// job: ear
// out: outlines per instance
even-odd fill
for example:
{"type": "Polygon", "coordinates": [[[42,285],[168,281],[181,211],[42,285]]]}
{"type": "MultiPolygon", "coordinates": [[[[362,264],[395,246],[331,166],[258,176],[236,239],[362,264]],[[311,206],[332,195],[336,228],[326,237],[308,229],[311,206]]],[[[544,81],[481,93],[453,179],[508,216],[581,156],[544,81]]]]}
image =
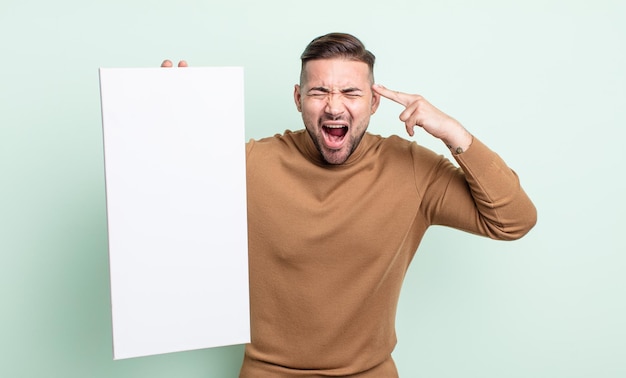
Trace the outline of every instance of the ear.
{"type": "Polygon", "coordinates": [[[371,115],[373,115],[376,111],[380,103],[380,94],[372,90],[372,96],[371,111],[371,115]]]}
{"type": "Polygon", "coordinates": [[[294,87],[294,101],[299,112],[302,112],[301,95],[300,89],[300,85],[296,84],[294,87]]]}

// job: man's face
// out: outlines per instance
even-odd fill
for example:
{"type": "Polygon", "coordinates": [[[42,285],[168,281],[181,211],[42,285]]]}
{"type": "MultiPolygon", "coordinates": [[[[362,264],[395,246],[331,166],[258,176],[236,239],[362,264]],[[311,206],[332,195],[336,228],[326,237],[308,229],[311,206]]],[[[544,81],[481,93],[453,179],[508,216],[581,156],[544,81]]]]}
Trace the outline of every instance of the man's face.
{"type": "Polygon", "coordinates": [[[345,162],[357,146],[366,131],[371,115],[376,111],[381,97],[371,90],[372,82],[368,65],[362,62],[340,59],[321,59],[307,62],[304,68],[302,83],[295,86],[294,97],[297,108],[301,112],[306,129],[326,162],[333,164],[341,164],[345,162]]]}

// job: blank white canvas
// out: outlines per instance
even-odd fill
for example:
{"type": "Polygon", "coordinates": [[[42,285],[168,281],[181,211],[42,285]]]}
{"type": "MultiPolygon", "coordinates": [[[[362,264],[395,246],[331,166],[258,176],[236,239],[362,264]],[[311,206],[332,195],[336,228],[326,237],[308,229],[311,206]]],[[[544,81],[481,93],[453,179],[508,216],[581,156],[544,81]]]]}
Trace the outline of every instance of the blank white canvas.
{"type": "Polygon", "coordinates": [[[100,68],[100,81],[104,144],[114,358],[120,359],[250,342],[245,164],[243,69],[238,67],[197,68],[100,68]]]}

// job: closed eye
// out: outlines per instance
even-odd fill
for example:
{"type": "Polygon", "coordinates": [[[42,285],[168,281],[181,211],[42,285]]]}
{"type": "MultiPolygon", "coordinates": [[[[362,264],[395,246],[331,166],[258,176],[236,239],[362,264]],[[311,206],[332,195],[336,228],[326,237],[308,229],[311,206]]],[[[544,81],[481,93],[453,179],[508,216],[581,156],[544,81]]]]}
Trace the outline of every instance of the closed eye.
{"type": "Polygon", "coordinates": [[[308,92],[308,96],[315,98],[323,98],[327,96],[331,92],[326,91],[316,90],[312,90],[308,92]]]}
{"type": "Polygon", "coordinates": [[[342,93],[345,97],[352,98],[359,98],[363,96],[364,95],[360,92],[346,92],[342,93]]]}
{"type": "Polygon", "coordinates": [[[343,89],[339,91],[332,91],[326,88],[313,88],[307,92],[308,97],[317,98],[323,99],[332,94],[338,94],[345,98],[352,99],[357,99],[363,96],[363,92],[356,88],[349,88],[343,89]]]}

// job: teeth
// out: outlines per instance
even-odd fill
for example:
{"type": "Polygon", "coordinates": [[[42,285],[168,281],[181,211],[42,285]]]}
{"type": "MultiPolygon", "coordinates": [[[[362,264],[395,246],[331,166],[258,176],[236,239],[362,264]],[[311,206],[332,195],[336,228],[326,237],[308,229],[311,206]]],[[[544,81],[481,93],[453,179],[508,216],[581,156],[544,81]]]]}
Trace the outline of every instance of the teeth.
{"type": "Polygon", "coordinates": [[[325,127],[330,128],[342,128],[345,126],[339,125],[325,125],[325,127]]]}

